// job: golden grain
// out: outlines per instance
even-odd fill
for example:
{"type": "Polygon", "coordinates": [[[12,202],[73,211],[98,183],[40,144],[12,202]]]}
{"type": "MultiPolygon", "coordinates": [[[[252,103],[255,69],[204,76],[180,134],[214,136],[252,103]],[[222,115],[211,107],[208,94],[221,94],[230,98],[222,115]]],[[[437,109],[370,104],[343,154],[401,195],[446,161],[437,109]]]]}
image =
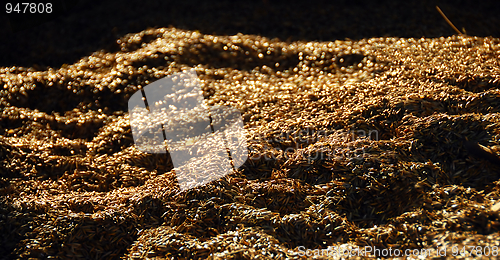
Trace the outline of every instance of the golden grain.
{"type": "MultiPolygon", "coordinates": [[[[1,69],[0,78],[6,92],[0,102],[11,105],[1,112],[2,128],[0,150],[5,172],[0,181],[8,212],[1,211],[1,222],[23,236],[13,251],[21,257],[44,256],[67,258],[130,258],[159,257],[179,259],[195,256],[201,258],[272,258],[297,257],[297,247],[317,248],[345,244],[400,248],[432,247],[444,241],[457,241],[467,231],[474,230],[474,243],[498,242],[498,236],[483,237],[476,234],[492,234],[500,230],[498,168],[494,163],[499,154],[500,140],[499,39],[462,36],[432,39],[373,38],[356,41],[312,42],[284,42],[251,35],[216,36],[170,28],[159,28],[125,36],[119,42],[121,51],[114,53],[97,52],[72,65],[45,71],[27,72],[20,68],[1,69]],[[248,131],[249,159],[242,169],[204,186],[180,193],[170,156],[143,153],[134,148],[126,105],[129,96],[150,82],[189,67],[195,67],[208,103],[232,106],[240,110],[248,131]],[[37,99],[34,89],[52,94],[59,111],[44,103],[34,108],[30,103],[37,99]],[[439,236],[445,230],[452,232],[448,240],[439,236]]],[[[209,156],[190,167],[219,167],[222,158],[209,156]]]]}

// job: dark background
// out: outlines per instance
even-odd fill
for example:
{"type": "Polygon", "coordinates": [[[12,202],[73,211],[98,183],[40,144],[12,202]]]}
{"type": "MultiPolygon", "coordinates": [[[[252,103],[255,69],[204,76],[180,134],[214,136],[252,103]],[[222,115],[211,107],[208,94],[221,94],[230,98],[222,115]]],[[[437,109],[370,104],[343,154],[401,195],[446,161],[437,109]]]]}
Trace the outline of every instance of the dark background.
{"type": "Polygon", "coordinates": [[[70,64],[101,49],[113,52],[118,50],[117,39],[128,33],[136,33],[148,28],[173,27],[199,31],[206,34],[231,35],[238,33],[249,34],[256,34],[285,41],[306,40],[325,41],[389,36],[404,37],[432,37],[449,36],[457,33],[445,21],[434,7],[438,5],[453,23],[461,30],[465,28],[468,35],[500,37],[500,1],[427,1],[305,1],[289,3],[285,1],[258,0],[250,2],[192,0],[184,1],[145,0],[128,2],[113,0],[98,1],[78,0],[73,2],[58,0],[51,1],[55,6],[55,12],[49,16],[36,16],[31,14],[5,15],[5,2],[1,6],[3,15],[0,19],[0,66],[24,66],[42,70],[48,67],[58,67],[65,63],[70,64]]]}

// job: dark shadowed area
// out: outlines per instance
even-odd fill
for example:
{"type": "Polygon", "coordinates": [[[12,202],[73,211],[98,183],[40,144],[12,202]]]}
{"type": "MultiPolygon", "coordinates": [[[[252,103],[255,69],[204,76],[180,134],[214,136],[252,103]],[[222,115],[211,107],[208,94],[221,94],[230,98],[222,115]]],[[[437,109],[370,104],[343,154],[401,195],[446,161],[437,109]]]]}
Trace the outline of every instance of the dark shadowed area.
{"type": "Polygon", "coordinates": [[[114,0],[96,1],[80,0],[64,6],[67,10],[58,10],[52,21],[33,26],[39,21],[27,15],[23,15],[10,25],[7,21],[9,16],[4,17],[0,29],[3,36],[0,42],[0,66],[17,66],[58,67],[65,63],[70,64],[100,49],[113,52],[118,50],[117,39],[128,33],[139,32],[148,28],[173,27],[181,29],[196,30],[204,34],[233,35],[238,33],[259,35],[284,41],[326,41],[390,36],[401,37],[432,37],[448,36],[456,34],[436,10],[434,6],[438,5],[459,30],[465,28],[468,35],[500,37],[500,3],[496,1],[385,1],[270,1],[266,0],[250,1],[198,1],[194,0],[182,1],[164,1],[150,0],[125,2],[114,0]]]}

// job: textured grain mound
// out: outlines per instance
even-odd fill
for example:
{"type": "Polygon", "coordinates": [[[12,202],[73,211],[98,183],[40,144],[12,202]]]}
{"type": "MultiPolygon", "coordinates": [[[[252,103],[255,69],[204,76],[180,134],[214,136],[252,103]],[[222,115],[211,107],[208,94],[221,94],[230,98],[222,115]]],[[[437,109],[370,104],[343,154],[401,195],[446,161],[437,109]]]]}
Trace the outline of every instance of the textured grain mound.
{"type": "Polygon", "coordinates": [[[73,64],[41,71],[20,67],[0,67],[1,104],[0,123],[0,209],[1,255],[11,253],[19,257],[108,258],[126,257],[247,258],[263,256],[269,258],[300,257],[299,247],[319,249],[334,245],[371,246],[397,249],[434,248],[447,244],[451,255],[452,246],[499,246],[500,219],[497,201],[500,197],[499,167],[493,159],[500,155],[500,39],[460,36],[430,39],[376,38],[356,41],[312,42],[284,42],[254,35],[217,36],[171,28],[158,28],[127,35],[119,40],[120,50],[116,52],[97,52],[73,64]],[[250,158],[240,170],[208,185],[180,193],[168,155],[142,153],[134,147],[127,110],[127,99],[142,87],[160,78],[188,68],[195,68],[201,80],[205,97],[211,105],[227,105],[241,110],[247,132],[250,158]]]}

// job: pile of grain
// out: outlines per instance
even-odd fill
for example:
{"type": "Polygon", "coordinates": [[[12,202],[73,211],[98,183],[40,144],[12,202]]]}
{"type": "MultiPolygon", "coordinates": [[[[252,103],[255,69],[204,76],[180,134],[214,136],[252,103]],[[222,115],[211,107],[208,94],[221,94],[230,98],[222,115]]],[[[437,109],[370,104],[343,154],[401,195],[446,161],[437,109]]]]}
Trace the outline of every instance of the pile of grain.
{"type": "Polygon", "coordinates": [[[120,52],[97,52],[73,64],[43,71],[20,67],[0,67],[1,104],[0,125],[0,211],[1,253],[22,257],[105,258],[182,257],[247,258],[263,256],[267,258],[300,257],[299,246],[312,249],[344,244],[399,249],[434,248],[444,245],[499,246],[500,217],[498,207],[493,207],[500,197],[499,166],[481,153],[474,153],[465,144],[481,144],[497,157],[500,149],[500,39],[461,36],[430,39],[375,38],[355,41],[315,42],[284,42],[254,35],[216,36],[172,28],[160,28],[127,35],[119,40],[120,52]],[[209,103],[230,106],[241,110],[247,132],[250,158],[240,170],[208,185],[180,193],[170,160],[166,155],[142,153],[134,147],[127,110],[127,99],[142,87],[158,79],[187,68],[194,68],[200,77],[205,97],[209,103]]]}

